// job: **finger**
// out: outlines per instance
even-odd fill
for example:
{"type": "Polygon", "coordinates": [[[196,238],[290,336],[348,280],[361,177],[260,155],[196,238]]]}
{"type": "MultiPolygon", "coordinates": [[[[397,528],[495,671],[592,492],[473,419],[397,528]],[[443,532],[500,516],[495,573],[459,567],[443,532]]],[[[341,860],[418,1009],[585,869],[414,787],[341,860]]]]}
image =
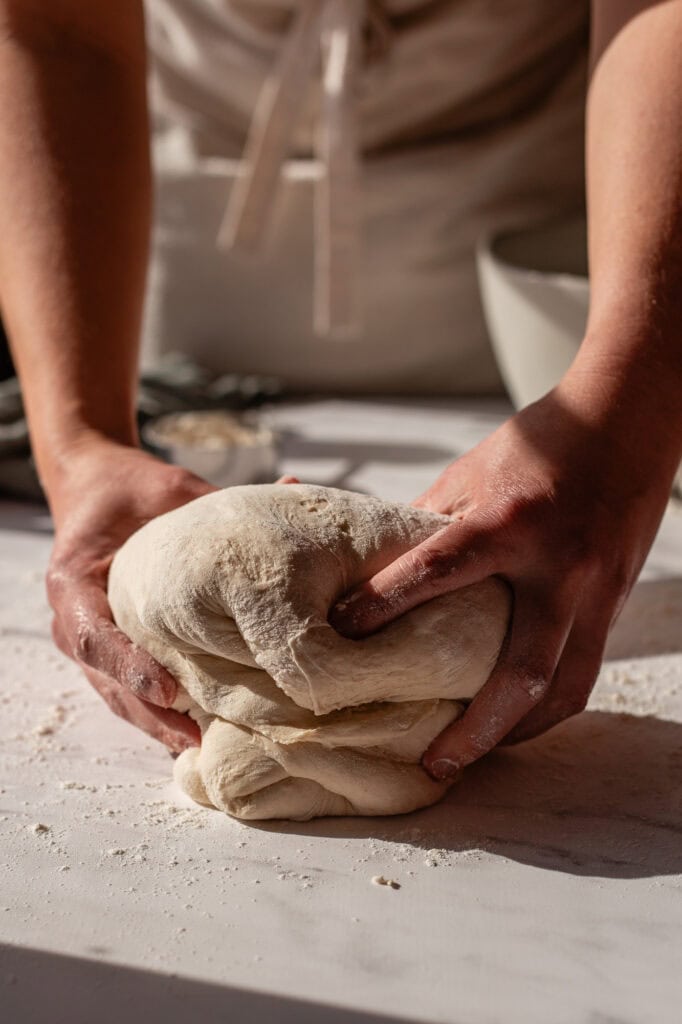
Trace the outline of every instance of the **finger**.
{"type": "Polygon", "coordinates": [[[192,746],[200,745],[201,735],[198,725],[187,715],[171,709],[159,708],[147,703],[92,668],[82,665],[83,670],[89,682],[115,714],[142,730],[148,735],[162,743],[171,750],[178,753],[192,746]]]}
{"type": "Polygon", "coordinates": [[[566,644],[557,668],[547,697],[519,722],[504,740],[505,744],[512,744],[532,739],[584,710],[600,670],[608,625],[598,628],[593,618],[589,624],[576,622],[566,644]]]}
{"type": "Polygon", "coordinates": [[[299,484],[300,480],[296,477],[291,475],[283,475],[275,482],[278,484],[299,484]]]}
{"type": "Polygon", "coordinates": [[[423,761],[425,767],[437,780],[451,778],[463,767],[484,755],[499,743],[547,694],[563,649],[570,624],[557,608],[550,611],[540,599],[517,595],[511,632],[506,646],[490,678],[462,717],[436,738],[425,753],[423,761]]]}
{"type": "Polygon", "coordinates": [[[335,605],[330,614],[329,621],[342,635],[355,639],[369,634],[413,608],[435,597],[483,580],[499,570],[499,546],[492,532],[475,525],[463,525],[458,523],[447,526],[399,558],[335,605]]]}
{"type": "Polygon", "coordinates": [[[175,699],[177,692],[177,683],[170,674],[147,652],[136,645],[115,626],[104,588],[95,583],[79,581],[68,586],[60,593],[56,610],[59,621],[59,635],[66,651],[78,661],[118,682],[136,696],[161,707],[169,707],[175,699]]]}

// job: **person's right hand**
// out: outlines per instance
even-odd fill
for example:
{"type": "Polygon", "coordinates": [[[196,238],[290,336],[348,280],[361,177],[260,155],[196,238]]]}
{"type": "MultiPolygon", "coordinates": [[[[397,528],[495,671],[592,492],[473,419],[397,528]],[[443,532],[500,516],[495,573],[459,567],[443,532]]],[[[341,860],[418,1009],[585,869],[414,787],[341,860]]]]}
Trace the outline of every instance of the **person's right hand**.
{"type": "Polygon", "coordinates": [[[180,467],[168,465],[137,449],[104,440],[86,444],[70,456],[57,488],[49,496],[55,522],[56,538],[47,574],[48,599],[54,612],[53,636],[60,649],[78,663],[93,686],[114,712],[177,752],[201,742],[197,723],[171,708],[177,692],[177,682],[153,657],[135,645],[115,626],[107,598],[108,571],[115,552],[133,532],[153,518],[214,490],[213,486],[180,467]]]}

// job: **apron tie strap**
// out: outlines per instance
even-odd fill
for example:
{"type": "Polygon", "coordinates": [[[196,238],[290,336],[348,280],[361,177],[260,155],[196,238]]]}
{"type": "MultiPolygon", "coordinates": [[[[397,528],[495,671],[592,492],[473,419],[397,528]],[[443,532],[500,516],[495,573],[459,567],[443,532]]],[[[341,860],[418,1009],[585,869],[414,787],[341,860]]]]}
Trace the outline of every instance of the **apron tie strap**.
{"type": "Polygon", "coordinates": [[[317,333],[343,335],[357,332],[358,324],[356,296],[357,286],[355,271],[358,254],[358,192],[359,162],[354,89],[358,64],[361,23],[358,13],[362,6],[357,0],[326,0],[322,32],[324,65],[321,115],[316,135],[316,154],[323,168],[323,176],[316,182],[314,231],[315,239],[314,325],[317,333]]]}
{"type": "Polygon", "coordinates": [[[365,16],[365,0],[299,0],[292,26],[280,50],[275,66],[264,82],[256,104],[242,160],[241,172],[234,185],[218,238],[219,246],[256,252],[262,246],[274,202],[278,181],[291,147],[293,135],[321,55],[322,59],[322,91],[319,121],[315,133],[315,154],[321,165],[321,173],[315,184],[314,230],[315,248],[314,277],[314,327],[317,334],[350,335],[359,328],[354,271],[358,252],[357,198],[359,167],[355,95],[362,32],[365,16]]]}

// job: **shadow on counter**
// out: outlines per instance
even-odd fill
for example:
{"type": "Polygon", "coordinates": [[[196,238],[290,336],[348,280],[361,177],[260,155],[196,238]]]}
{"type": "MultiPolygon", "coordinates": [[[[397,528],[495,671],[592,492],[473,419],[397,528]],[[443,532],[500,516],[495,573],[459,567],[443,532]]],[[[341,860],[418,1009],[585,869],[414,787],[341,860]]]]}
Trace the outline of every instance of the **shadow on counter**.
{"type": "Polygon", "coordinates": [[[607,661],[641,658],[669,654],[682,653],[682,578],[670,578],[638,580],[608,638],[605,656],[607,661]]]}
{"type": "Polygon", "coordinates": [[[448,870],[453,853],[480,859],[502,857],[535,867],[581,876],[628,879],[681,874],[682,866],[682,723],[647,716],[599,711],[587,712],[566,722],[536,740],[514,747],[500,748],[468,769],[440,803],[414,814],[385,818],[318,819],[308,823],[258,824],[261,829],[311,836],[376,839],[396,845],[394,871],[400,881],[402,865],[410,867],[402,846],[424,851],[424,858],[435,862],[435,870],[448,870]]]}
{"type": "Polygon", "coordinates": [[[0,944],[0,1003],[4,1020],[18,1024],[94,1024],[184,1024],[187,1020],[197,1024],[225,1024],[229,1021],[241,1024],[263,1024],[266,1020],[283,1024],[409,1024],[408,1018],[377,1015],[212,983],[76,957],[0,944]]]}
{"type": "MultiPolygon", "coordinates": [[[[627,662],[643,657],[654,658],[682,652],[682,579],[645,580],[638,582],[609,640],[607,654],[621,678],[611,710],[587,711],[528,743],[499,749],[467,770],[441,803],[412,815],[374,819],[319,819],[308,824],[278,823],[277,830],[319,836],[375,838],[427,851],[486,856],[501,856],[535,867],[585,876],[631,879],[682,873],[682,723],[648,714],[623,713],[619,704],[631,711],[643,682],[636,672],[630,678],[627,662]]],[[[662,663],[646,686],[661,694],[682,687],[678,671],[662,663]]]]}

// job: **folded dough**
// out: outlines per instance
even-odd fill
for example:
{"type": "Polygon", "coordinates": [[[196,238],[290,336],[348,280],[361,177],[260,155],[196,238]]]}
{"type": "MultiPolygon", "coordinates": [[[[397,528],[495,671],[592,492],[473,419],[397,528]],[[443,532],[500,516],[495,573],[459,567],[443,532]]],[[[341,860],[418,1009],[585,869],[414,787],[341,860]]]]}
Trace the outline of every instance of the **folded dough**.
{"type": "Polygon", "coordinates": [[[448,517],[363,495],[312,485],[273,485],[238,486],[213,493],[149,522],[126,542],[113,561],[109,579],[109,598],[118,626],[166,667],[182,685],[175,706],[192,714],[202,729],[202,746],[185,752],[176,760],[176,780],[193,799],[244,819],[287,818],[302,820],[324,815],[381,815],[406,812],[435,802],[446,788],[425,773],[419,762],[430,741],[462,712],[458,699],[472,698],[489,677],[505,634],[510,604],[507,588],[495,578],[432,600],[362,641],[343,639],[327,622],[328,611],[343,594],[449,523],[448,517]]]}

